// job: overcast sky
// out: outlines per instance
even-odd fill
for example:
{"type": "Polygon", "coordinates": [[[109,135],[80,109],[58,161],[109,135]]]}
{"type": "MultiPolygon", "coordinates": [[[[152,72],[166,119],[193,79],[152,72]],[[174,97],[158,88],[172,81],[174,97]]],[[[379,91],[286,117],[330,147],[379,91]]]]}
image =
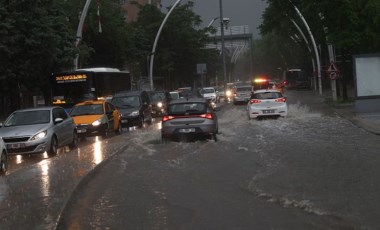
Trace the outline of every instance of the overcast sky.
{"type": "MultiPolygon", "coordinates": [[[[260,37],[257,27],[261,24],[262,20],[262,14],[265,9],[266,5],[266,1],[260,0],[222,0],[223,8],[223,18],[230,18],[230,25],[235,26],[245,25],[249,25],[250,30],[253,34],[254,39],[260,37]]],[[[206,26],[211,22],[214,17],[219,17],[219,0],[192,0],[196,3],[194,9],[195,13],[201,16],[204,26],[206,26]]],[[[175,3],[177,0],[161,0],[162,7],[166,7],[175,3]]],[[[214,26],[218,26],[219,21],[215,21],[214,26]]],[[[187,0],[182,0],[183,3],[187,0]]]]}

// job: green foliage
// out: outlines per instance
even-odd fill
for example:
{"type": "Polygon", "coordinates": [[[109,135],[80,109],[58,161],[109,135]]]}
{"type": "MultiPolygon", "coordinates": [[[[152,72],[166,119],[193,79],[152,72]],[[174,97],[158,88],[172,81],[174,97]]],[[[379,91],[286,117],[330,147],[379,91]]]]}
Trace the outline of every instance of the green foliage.
{"type": "MultiPolygon", "coordinates": [[[[302,13],[309,25],[317,43],[325,47],[326,42],[334,44],[342,53],[345,56],[354,54],[369,53],[376,53],[380,51],[380,41],[378,38],[380,35],[380,15],[377,13],[380,12],[380,2],[377,0],[338,0],[334,1],[326,0],[314,1],[298,0],[293,2],[302,13]]],[[[292,42],[287,37],[291,34],[298,33],[288,19],[294,19],[304,28],[303,24],[299,19],[294,8],[289,1],[275,0],[268,0],[268,7],[264,13],[263,18],[263,22],[260,27],[262,35],[274,33],[282,38],[277,42],[284,43],[292,42]]],[[[290,63],[291,59],[287,59],[286,62],[290,63]]],[[[304,49],[305,53],[309,51],[304,49]]]]}
{"type": "Polygon", "coordinates": [[[18,93],[14,89],[18,88],[30,91],[42,91],[46,96],[48,93],[48,79],[52,71],[72,65],[72,58],[74,55],[72,32],[67,26],[65,14],[59,4],[53,1],[44,0],[46,1],[2,1],[0,7],[0,49],[2,60],[0,64],[0,70],[2,77],[7,80],[3,86],[6,89],[13,89],[10,94],[18,93]]]}
{"type": "MultiPolygon", "coordinates": [[[[218,57],[214,51],[207,50],[203,48],[209,40],[207,33],[210,29],[199,29],[201,22],[201,18],[192,11],[193,3],[190,1],[182,5],[178,5],[172,13],[164,26],[157,45],[154,62],[154,76],[175,76],[172,80],[167,79],[173,87],[183,85],[192,85],[196,78],[196,63],[208,63],[211,68],[218,57]]],[[[150,55],[157,32],[165,16],[160,10],[151,5],[146,5],[142,7],[137,21],[128,25],[128,48],[127,55],[129,65],[139,66],[138,70],[134,73],[148,76],[147,59],[150,55]]]]}

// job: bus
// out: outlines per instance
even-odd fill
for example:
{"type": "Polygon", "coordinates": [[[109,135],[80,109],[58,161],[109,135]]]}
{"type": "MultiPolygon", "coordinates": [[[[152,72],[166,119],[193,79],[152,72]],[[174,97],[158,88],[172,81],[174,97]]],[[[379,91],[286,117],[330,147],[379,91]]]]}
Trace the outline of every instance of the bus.
{"type": "Polygon", "coordinates": [[[81,69],[70,71],[56,73],[52,73],[51,78],[51,88],[52,104],[61,106],[69,110],[76,103],[88,100],[104,99],[111,98],[118,91],[132,90],[132,85],[129,71],[121,71],[115,68],[88,68],[86,69],[81,69]]]}
{"type": "Polygon", "coordinates": [[[300,69],[289,69],[285,71],[284,70],[283,78],[286,88],[291,89],[299,89],[303,88],[306,89],[310,89],[311,87],[311,78],[308,76],[307,76],[305,72],[300,69]]]}

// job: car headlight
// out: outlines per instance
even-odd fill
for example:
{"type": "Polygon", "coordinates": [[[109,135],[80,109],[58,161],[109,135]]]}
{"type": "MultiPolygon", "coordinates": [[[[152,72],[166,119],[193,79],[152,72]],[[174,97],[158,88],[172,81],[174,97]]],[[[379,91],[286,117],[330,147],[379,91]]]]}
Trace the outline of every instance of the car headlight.
{"type": "Polygon", "coordinates": [[[232,95],[231,91],[227,90],[229,91],[226,91],[226,96],[231,96],[232,95]]]}
{"type": "Polygon", "coordinates": [[[163,105],[162,102],[158,102],[157,105],[160,109],[163,105]]]}
{"type": "Polygon", "coordinates": [[[42,131],[44,132],[41,132],[35,135],[30,139],[32,140],[38,140],[43,138],[46,137],[47,133],[47,131],[42,131]]]}
{"type": "Polygon", "coordinates": [[[92,123],[92,126],[99,126],[101,123],[100,119],[97,120],[92,123]]]}
{"type": "Polygon", "coordinates": [[[138,116],[139,115],[139,111],[134,111],[130,113],[130,116],[138,116]]]}

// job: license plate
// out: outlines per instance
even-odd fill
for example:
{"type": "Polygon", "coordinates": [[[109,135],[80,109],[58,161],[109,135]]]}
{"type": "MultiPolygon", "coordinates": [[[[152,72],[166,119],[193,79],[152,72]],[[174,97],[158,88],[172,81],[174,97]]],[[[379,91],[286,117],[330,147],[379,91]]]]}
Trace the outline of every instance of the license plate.
{"type": "Polygon", "coordinates": [[[184,129],[180,129],[179,132],[182,133],[188,133],[195,132],[195,128],[186,128],[184,129]]]}
{"type": "Polygon", "coordinates": [[[78,129],[77,132],[80,133],[86,133],[86,129],[78,129]]]}
{"type": "Polygon", "coordinates": [[[263,114],[270,114],[275,112],[275,110],[263,110],[263,114]]]}
{"type": "Polygon", "coordinates": [[[7,148],[12,149],[19,149],[25,146],[25,144],[21,143],[16,143],[14,144],[9,144],[8,143],[7,148]]]}

